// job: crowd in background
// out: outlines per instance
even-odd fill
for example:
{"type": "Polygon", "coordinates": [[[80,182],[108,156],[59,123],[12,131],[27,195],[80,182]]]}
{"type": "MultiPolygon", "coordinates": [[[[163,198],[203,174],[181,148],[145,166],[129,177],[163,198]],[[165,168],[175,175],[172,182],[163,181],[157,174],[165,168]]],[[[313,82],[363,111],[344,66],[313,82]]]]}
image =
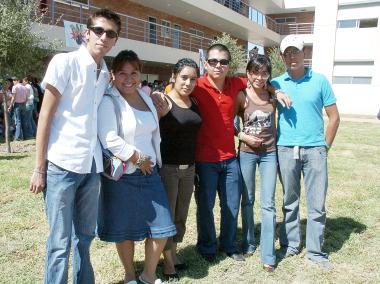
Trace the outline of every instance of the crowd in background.
{"type": "Polygon", "coordinates": [[[5,123],[5,119],[4,112],[7,116],[9,125],[9,132],[10,138],[17,141],[30,139],[35,137],[39,111],[40,110],[43,98],[43,90],[39,83],[39,81],[36,77],[28,76],[21,80],[16,77],[7,78],[2,86],[0,86],[0,100],[1,104],[0,115],[0,136],[4,137],[6,128],[5,123]]]}

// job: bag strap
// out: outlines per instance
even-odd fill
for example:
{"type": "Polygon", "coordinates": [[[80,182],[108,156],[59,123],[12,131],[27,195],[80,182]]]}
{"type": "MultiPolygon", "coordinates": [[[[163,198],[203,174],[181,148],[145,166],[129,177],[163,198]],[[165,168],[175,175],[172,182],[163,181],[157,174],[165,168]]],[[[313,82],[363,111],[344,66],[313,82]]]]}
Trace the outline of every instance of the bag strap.
{"type": "Polygon", "coordinates": [[[104,94],[104,96],[106,96],[110,97],[113,103],[115,111],[115,114],[117,122],[117,131],[118,135],[124,139],[124,135],[122,126],[121,121],[121,112],[120,107],[118,102],[117,102],[115,97],[109,94],[104,94]]]}

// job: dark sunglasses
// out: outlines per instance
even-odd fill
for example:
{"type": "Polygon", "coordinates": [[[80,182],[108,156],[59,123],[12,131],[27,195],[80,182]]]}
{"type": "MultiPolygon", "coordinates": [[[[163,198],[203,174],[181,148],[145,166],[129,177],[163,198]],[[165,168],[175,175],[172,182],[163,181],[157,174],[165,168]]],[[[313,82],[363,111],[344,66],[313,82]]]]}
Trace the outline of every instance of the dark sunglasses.
{"type": "Polygon", "coordinates": [[[93,27],[89,27],[89,30],[93,31],[96,35],[100,37],[105,33],[107,37],[111,39],[116,38],[118,37],[118,33],[113,30],[105,30],[104,28],[96,26],[91,26],[93,27]]]}
{"type": "Polygon", "coordinates": [[[229,65],[230,61],[227,59],[220,59],[222,60],[214,59],[208,59],[207,61],[210,66],[214,67],[218,65],[219,62],[221,66],[225,66],[229,65]]]}

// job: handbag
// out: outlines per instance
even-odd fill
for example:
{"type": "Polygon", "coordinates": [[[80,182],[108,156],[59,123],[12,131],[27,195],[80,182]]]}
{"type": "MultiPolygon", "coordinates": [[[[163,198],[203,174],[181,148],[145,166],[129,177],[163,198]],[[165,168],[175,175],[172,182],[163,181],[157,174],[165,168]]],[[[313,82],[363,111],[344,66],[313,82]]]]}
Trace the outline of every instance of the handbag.
{"type": "MultiPolygon", "coordinates": [[[[119,180],[122,175],[126,172],[127,166],[127,162],[123,161],[117,157],[110,151],[102,146],[103,166],[104,170],[102,174],[104,176],[115,181],[119,180]]],[[[109,96],[112,100],[114,106],[117,123],[117,132],[120,137],[124,137],[121,122],[121,111],[119,105],[113,96],[109,94],[104,94],[105,96],[109,96]]]]}

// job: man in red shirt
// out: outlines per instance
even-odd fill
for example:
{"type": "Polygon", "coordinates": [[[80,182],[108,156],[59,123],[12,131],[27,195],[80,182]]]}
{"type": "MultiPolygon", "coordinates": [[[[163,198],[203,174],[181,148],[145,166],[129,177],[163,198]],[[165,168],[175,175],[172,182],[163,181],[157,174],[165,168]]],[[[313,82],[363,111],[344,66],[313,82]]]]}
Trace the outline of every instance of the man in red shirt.
{"type": "Polygon", "coordinates": [[[220,236],[220,245],[219,249],[235,260],[244,261],[242,255],[238,253],[236,242],[237,223],[241,192],[241,184],[240,171],[236,156],[234,140],[234,110],[235,98],[238,92],[246,87],[246,80],[235,77],[227,77],[231,56],[227,47],[221,44],[214,44],[207,51],[207,58],[205,64],[207,72],[205,76],[198,79],[196,87],[192,94],[197,99],[202,120],[202,124],[198,136],[196,158],[196,172],[198,180],[196,186],[195,195],[197,206],[197,218],[198,236],[197,247],[200,254],[208,261],[215,261],[217,245],[213,211],[217,191],[220,199],[221,213],[220,236]]]}

